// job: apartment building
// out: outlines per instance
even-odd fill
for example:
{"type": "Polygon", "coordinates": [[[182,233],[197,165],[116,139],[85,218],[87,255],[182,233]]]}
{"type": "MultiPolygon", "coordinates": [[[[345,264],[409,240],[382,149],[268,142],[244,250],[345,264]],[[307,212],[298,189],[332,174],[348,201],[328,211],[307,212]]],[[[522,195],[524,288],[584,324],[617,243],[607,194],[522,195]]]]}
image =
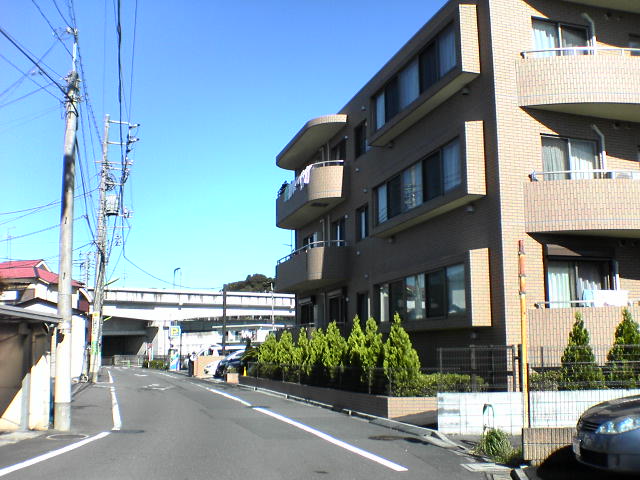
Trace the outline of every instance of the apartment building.
{"type": "Polygon", "coordinates": [[[400,314],[425,365],[434,364],[437,348],[474,345],[511,345],[520,343],[519,242],[524,246],[527,288],[526,306],[530,322],[536,326],[534,342],[565,342],[576,309],[613,327],[619,320],[619,305],[629,305],[640,319],[640,272],[640,2],[633,0],[451,0],[337,113],[308,120],[277,156],[276,165],[291,172],[293,180],[281,187],[276,199],[276,224],[295,231],[295,250],[276,264],[277,290],[297,294],[297,323],[323,326],[334,320],[348,324],[357,313],[362,318],[373,316],[385,331],[395,311],[400,314]]]}

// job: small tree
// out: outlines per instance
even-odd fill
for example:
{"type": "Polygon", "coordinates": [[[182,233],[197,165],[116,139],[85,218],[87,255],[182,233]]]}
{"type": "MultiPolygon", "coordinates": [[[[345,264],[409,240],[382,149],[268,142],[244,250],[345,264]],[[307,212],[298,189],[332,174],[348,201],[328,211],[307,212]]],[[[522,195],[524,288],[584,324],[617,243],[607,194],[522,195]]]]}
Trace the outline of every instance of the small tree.
{"type": "Polygon", "coordinates": [[[589,334],[585,326],[580,312],[576,312],[575,317],[575,322],[569,336],[568,344],[563,353],[561,360],[563,368],[563,376],[565,380],[565,388],[569,390],[573,390],[595,388],[603,388],[604,376],[602,371],[595,360],[595,356],[591,347],[589,334]]]}
{"type": "Polygon", "coordinates": [[[337,368],[344,365],[344,361],[347,350],[347,343],[334,320],[328,326],[325,336],[326,344],[322,358],[322,364],[327,370],[331,379],[334,379],[337,368]]]}
{"type": "Polygon", "coordinates": [[[365,343],[365,336],[360,325],[360,318],[356,315],[353,321],[352,329],[347,340],[346,360],[346,364],[355,369],[360,369],[362,366],[362,360],[364,355],[365,343]]]}
{"type": "Polygon", "coordinates": [[[413,348],[409,336],[402,326],[400,316],[396,313],[394,317],[389,336],[383,346],[384,354],[383,366],[385,374],[390,384],[389,390],[391,395],[401,396],[410,394],[415,390],[420,378],[420,362],[417,353],[413,348]]]}
{"type": "Polygon", "coordinates": [[[323,365],[322,361],[326,347],[326,339],[322,328],[314,329],[311,335],[308,362],[308,373],[311,377],[310,379],[312,383],[322,383],[324,379],[323,365]]]}
{"type": "Polygon", "coordinates": [[[629,310],[624,307],[622,320],[616,329],[614,343],[607,356],[608,366],[607,378],[612,387],[625,388],[636,388],[640,382],[640,328],[637,322],[635,322],[629,310]]]}
{"type": "Polygon", "coordinates": [[[298,350],[294,344],[292,335],[290,331],[286,330],[281,335],[276,348],[276,355],[277,363],[282,370],[283,374],[283,380],[288,380],[288,374],[291,370],[291,366],[297,364],[299,359],[298,350]]]}
{"type": "Polygon", "coordinates": [[[297,341],[297,346],[299,357],[299,363],[302,373],[309,376],[313,363],[310,342],[305,328],[300,328],[297,341]]]}
{"type": "Polygon", "coordinates": [[[381,366],[383,354],[383,346],[382,335],[378,330],[378,323],[371,317],[366,321],[364,336],[365,336],[363,356],[362,358],[363,380],[367,384],[369,393],[371,393],[372,382],[375,369],[381,366]]]}
{"type": "Polygon", "coordinates": [[[259,366],[259,372],[262,371],[269,377],[273,377],[275,375],[277,368],[277,348],[278,342],[274,334],[270,333],[258,350],[258,354],[257,354],[259,366]]]}

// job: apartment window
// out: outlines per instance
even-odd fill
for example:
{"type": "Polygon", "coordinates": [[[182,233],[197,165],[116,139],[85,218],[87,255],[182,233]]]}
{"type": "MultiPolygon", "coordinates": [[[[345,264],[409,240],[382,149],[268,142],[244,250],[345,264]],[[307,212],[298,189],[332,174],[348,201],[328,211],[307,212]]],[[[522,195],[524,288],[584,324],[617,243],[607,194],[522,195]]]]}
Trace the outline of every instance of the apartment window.
{"type": "Polygon", "coordinates": [[[374,98],[376,120],[375,125],[378,130],[387,122],[417,99],[419,95],[429,88],[458,64],[454,25],[450,25],[437,35],[435,39],[426,46],[422,53],[413,59],[393,78],[387,84],[374,98]]]}
{"type": "Polygon", "coordinates": [[[354,157],[358,158],[369,150],[369,147],[367,141],[367,125],[366,121],[358,125],[354,130],[354,157]]]}
{"type": "Polygon", "coordinates": [[[537,56],[573,55],[588,54],[588,50],[570,50],[575,47],[584,47],[589,45],[589,31],[587,27],[571,25],[561,23],[547,20],[533,19],[534,50],[551,50],[543,52],[538,53],[537,56]],[[552,51],[557,48],[568,49],[568,50],[552,51]]]}
{"type": "Polygon", "coordinates": [[[302,247],[304,248],[305,247],[312,248],[316,246],[315,244],[318,242],[318,234],[319,233],[315,232],[314,233],[303,238],[302,243],[302,247]]]}
{"type": "Polygon", "coordinates": [[[346,319],[346,306],[345,297],[342,295],[337,295],[329,298],[329,322],[345,323],[346,319]]]}
{"type": "Polygon", "coordinates": [[[447,317],[466,313],[466,292],[464,264],[458,264],[424,274],[412,275],[399,280],[379,285],[381,317],[386,322],[397,312],[403,319],[412,321],[438,317],[447,317]]]}
{"type": "Polygon", "coordinates": [[[595,141],[549,136],[542,135],[542,154],[543,168],[545,172],[550,172],[544,174],[544,180],[579,179],[593,179],[595,175],[592,170],[600,168],[600,160],[597,151],[597,144],[595,141]]]}
{"type": "Polygon", "coordinates": [[[340,219],[331,223],[331,239],[334,243],[334,245],[340,246],[344,246],[346,238],[345,233],[345,219],[344,217],[340,219]]]}
{"type": "Polygon", "coordinates": [[[331,160],[345,160],[346,158],[346,140],[343,139],[331,149],[331,160]]]}
{"type": "Polygon", "coordinates": [[[356,308],[357,312],[356,312],[361,321],[361,325],[368,319],[370,315],[369,310],[369,296],[368,292],[363,292],[361,293],[357,293],[357,297],[356,301],[357,303],[356,308]]]}
{"type": "Polygon", "coordinates": [[[381,185],[376,189],[377,209],[377,220],[379,224],[399,214],[421,205],[423,202],[444,194],[459,186],[462,181],[462,169],[459,139],[456,139],[432,154],[424,160],[413,165],[381,185]]]}
{"type": "Polygon", "coordinates": [[[640,56],[640,36],[636,35],[630,35],[629,38],[629,43],[628,41],[629,48],[636,49],[636,50],[631,52],[632,57],[633,56],[640,56]]]}
{"type": "Polygon", "coordinates": [[[359,241],[369,236],[369,228],[368,226],[369,222],[368,205],[364,205],[356,210],[356,240],[359,241]]]}
{"type": "Polygon", "coordinates": [[[598,259],[563,259],[559,257],[548,257],[547,262],[547,296],[550,308],[565,308],[581,305],[572,304],[571,302],[589,299],[586,291],[597,290],[606,290],[611,288],[611,261],[598,259]]]}

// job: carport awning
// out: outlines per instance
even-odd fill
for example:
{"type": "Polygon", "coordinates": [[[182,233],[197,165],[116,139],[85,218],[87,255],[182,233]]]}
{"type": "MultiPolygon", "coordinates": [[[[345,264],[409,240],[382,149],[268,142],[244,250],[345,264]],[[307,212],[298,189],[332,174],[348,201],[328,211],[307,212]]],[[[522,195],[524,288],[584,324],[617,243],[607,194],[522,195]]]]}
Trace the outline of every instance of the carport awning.
{"type": "Polygon", "coordinates": [[[15,307],[6,305],[0,305],[0,322],[9,323],[19,323],[23,322],[32,323],[42,323],[57,324],[62,321],[61,317],[57,315],[34,311],[19,307],[15,307]]]}

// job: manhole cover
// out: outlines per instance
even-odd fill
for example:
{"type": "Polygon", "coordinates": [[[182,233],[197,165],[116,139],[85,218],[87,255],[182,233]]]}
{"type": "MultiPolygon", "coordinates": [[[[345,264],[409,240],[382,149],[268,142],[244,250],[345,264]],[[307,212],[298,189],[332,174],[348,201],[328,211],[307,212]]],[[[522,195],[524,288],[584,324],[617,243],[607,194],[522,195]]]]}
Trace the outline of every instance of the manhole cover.
{"type": "Polygon", "coordinates": [[[47,437],[48,439],[57,440],[79,440],[83,439],[88,438],[88,435],[80,434],[52,434],[47,437]]]}

